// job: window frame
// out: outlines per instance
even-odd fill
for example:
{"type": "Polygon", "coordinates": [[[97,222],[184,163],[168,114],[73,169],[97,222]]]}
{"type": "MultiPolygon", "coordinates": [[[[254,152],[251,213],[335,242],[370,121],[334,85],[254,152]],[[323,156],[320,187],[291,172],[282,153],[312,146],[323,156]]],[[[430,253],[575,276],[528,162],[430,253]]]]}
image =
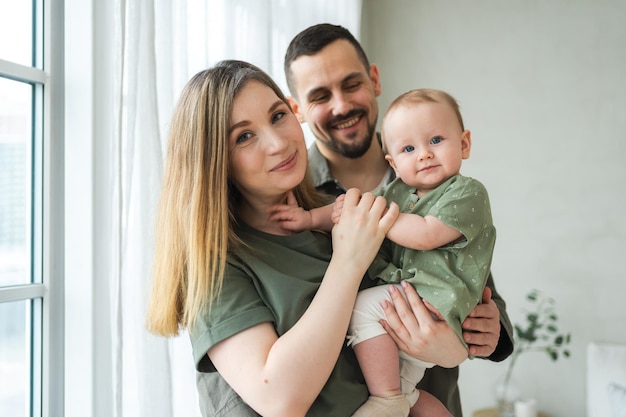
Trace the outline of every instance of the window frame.
{"type": "Polygon", "coordinates": [[[33,137],[35,144],[32,149],[33,169],[31,188],[33,192],[32,207],[32,261],[31,283],[0,287],[0,302],[31,301],[30,316],[31,369],[30,382],[30,415],[46,417],[64,415],[64,197],[64,6],[64,0],[35,0],[33,4],[33,66],[27,66],[0,59],[0,73],[2,77],[33,85],[33,137]]]}

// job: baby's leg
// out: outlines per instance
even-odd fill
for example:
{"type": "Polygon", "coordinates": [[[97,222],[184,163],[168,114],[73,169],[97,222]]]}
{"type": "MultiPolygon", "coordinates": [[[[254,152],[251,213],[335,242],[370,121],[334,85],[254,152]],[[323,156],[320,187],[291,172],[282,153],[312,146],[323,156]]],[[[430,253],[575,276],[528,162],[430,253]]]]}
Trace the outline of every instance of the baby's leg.
{"type": "Polygon", "coordinates": [[[368,289],[359,293],[350,328],[351,337],[354,343],[354,349],[371,396],[355,413],[352,417],[405,417],[409,414],[410,402],[402,392],[400,377],[399,354],[397,346],[393,340],[379,324],[379,320],[385,316],[379,303],[388,295],[386,286],[381,286],[368,289]]]}
{"type": "Polygon", "coordinates": [[[386,333],[358,343],[354,347],[354,351],[356,355],[367,385],[370,394],[381,397],[389,397],[402,394],[400,379],[399,356],[397,346],[391,337],[386,333]]]}
{"type": "Polygon", "coordinates": [[[384,398],[374,396],[370,396],[366,402],[351,416],[353,417],[407,417],[409,414],[409,406],[405,396],[401,394],[396,396],[384,398]]]}
{"type": "Polygon", "coordinates": [[[420,390],[417,402],[410,408],[410,417],[453,417],[451,413],[447,409],[436,397],[426,391],[420,390]]]}
{"type": "Polygon", "coordinates": [[[400,373],[401,387],[402,391],[407,398],[411,406],[413,406],[417,400],[420,392],[416,387],[419,381],[421,381],[427,368],[431,368],[433,364],[415,359],[403,352],[399,352],[400,362],[400,373]]]}

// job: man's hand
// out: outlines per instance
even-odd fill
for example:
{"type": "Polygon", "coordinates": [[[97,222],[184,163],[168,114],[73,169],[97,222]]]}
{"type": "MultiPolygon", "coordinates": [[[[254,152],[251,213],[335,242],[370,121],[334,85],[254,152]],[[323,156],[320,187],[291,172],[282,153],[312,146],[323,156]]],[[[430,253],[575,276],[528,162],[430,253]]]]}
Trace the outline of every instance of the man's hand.
{"type": "Polygon", "coordinates": [[[402,351],[415,358],[449,368],[458,366],[468,355],[467,351],[452,328],[444,321],[438,320],[433,316],[417,293],[413,286],[403,281],[402,286],[406,299],[395,286],[390,286],[390,294],[393,301],[393,305],[385,301],[382,305],[386,316],[386,320],[381,321],[382,326],[393,339],[402,351]]]}
{"type": "Polygon", "coordinates": [[[491,298],[492,294],[490,288],[486,287],[483,292],[482,303],[477,305],[462,324],[464,341],[469,345],[470,354],[477,357],[489,357],[495,350],[499,341],[500,331],[500,318],[499,311],[495,303],[491,298]]]}

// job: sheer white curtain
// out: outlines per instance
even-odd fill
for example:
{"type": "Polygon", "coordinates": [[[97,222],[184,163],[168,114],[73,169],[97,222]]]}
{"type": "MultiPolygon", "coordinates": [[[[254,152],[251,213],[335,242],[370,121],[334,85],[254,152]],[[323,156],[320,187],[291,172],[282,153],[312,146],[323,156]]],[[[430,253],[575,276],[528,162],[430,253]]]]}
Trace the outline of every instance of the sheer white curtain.
{"type": "Polygon", "coordinates": [[[108,79],[100,80],[94,75],[113,107],[100,123],[107,126],[107,161],[101,163],[107,185],[96,191],[96,198],[111,205],[101,211],[109,216],[103,223],[113,227],[102,227],[101,243],[94,247],[104,247],[100,262],[106,269],[96,273],[95,279],[110,280],[94,286],[105,318],[96,314],[96,333],[100,324],[111,323],[111,329],[95,336],[97,347],[111,354],[95,355],[96,359],[111,357],[111,374],[96,385],[96,403],[106,404],[114,417],[199,416],[192,358],[187,335],[169,341],[151,335],[144,329],[145,313],[150,284],[155,208],[158,196],[164,156],[163,152],[170,113],[181,88],[192,75],[222,59],[235,58],[249,61],[269,72],[286,91],[282,66],[283,56],[289,41],[297,32],[314,23],[329,22],[343,25],[358,36],[360,28],[361,0],[330,1],[256,0],[121,0],[98,8],[97,19],[108,23],[99,25],[99,36],[109,36],[106,48],[97,53],[110,71],[101,71],[108,79]]]}

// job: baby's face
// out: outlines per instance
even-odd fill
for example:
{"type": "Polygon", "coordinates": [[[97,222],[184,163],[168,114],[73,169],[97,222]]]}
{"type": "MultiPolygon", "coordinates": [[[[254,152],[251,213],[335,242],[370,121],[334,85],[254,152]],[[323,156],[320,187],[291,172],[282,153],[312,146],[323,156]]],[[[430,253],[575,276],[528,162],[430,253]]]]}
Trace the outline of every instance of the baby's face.
{"type": "Polygon", "coordinates": [[[471,143],[469,130],[463,131],[456,115],[452,108],[446,104],[429,102],[405,103],[398,106],[387,113],[383,122],[383,139],[387,152],[386,158],[395,170],[398,177],[407,184],[417,189],[419,195],[431,190],[460,172],[462,160],[469,157],[471,143]]]}

